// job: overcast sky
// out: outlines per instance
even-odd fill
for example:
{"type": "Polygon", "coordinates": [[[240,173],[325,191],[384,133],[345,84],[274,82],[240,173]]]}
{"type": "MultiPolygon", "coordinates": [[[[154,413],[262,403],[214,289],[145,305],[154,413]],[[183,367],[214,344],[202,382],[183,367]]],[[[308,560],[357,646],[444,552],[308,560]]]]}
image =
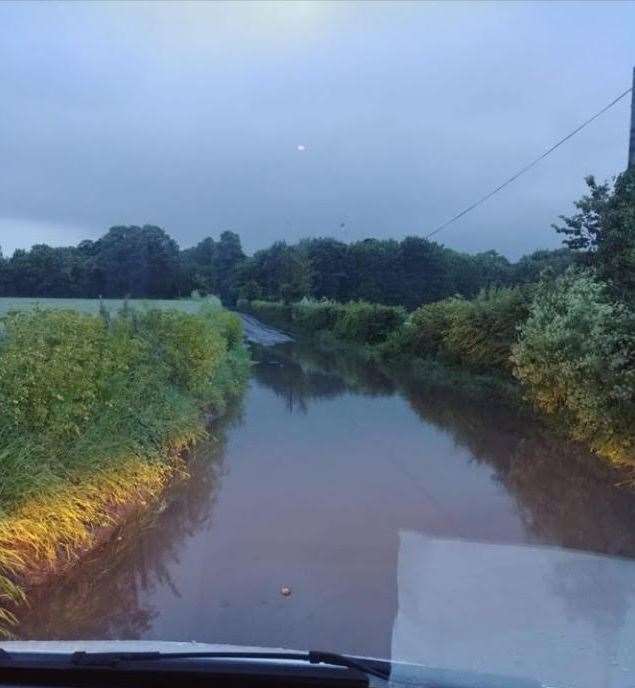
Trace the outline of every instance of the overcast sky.
{"type": "MultiPolygon", "coordinates": [[[[310,235],[333,235],[348,241],[370,236],[399,238],[427,232],[497,184],[630,86],[635,58],[635,2],[498,3],[352,2],[132,3],[127,2],[0,3],[0,242],[5,254],[34,243],[68,244],[101,235],[110,225],[151,223],[162,226],[184,247],[227,229],[238,231],[249,252],[282,238],[291,241],[310,235]]],[[[511,257],[559,243],[549,225],[583,192],[585,174],[606,178],[624,169],[627,153],[629,98],[625,99],[529,173],[436,238],[447,246],[469,251],[495,249],[511,257]]]]}

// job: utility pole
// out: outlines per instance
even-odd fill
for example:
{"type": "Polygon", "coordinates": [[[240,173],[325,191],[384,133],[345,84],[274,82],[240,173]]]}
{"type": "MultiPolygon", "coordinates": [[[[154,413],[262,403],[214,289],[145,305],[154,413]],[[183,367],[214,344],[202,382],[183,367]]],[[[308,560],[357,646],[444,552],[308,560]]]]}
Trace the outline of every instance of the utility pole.
{"type": "Polygon", "coordinates": [[[633,69],[633,89],[631,93],[631,109],[630,134],[628,164],[628,169],[635,168],[635,66],[633,69]]]}

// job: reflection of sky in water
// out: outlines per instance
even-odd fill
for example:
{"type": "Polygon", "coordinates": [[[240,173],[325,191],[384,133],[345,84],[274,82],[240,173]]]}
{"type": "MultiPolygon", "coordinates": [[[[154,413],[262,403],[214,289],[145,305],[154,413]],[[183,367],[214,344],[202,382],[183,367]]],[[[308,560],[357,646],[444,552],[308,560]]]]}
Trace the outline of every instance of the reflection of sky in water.
{"type": "Polygon", "coordinates": [[[635,685],[635,561],[559,549],[432,539],[411,531],[401,531],[398,561],[398,610],[392,638],[392,658],[436,666],[537,678],[547,685],[586,688],[624,687],[635,685]]]}

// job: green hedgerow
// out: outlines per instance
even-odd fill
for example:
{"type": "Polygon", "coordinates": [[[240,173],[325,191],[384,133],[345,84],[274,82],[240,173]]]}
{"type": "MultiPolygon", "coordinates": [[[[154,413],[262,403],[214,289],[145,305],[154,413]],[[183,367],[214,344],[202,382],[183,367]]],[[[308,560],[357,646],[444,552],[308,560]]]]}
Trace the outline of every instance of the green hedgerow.
{"type": "Polygon", "coordinates": [[[527,320],[520,330],[520,338],[513,350],[514,373],[524,386],[530,399],[544,411],[559,418],[575,438],[586,442],[600,454],[618,462],[635,463],[635,314],[624,304],[613,301],[608,286],[589,272],[570,270],[554,282],[544,282],[538,289],[527,320]]]}

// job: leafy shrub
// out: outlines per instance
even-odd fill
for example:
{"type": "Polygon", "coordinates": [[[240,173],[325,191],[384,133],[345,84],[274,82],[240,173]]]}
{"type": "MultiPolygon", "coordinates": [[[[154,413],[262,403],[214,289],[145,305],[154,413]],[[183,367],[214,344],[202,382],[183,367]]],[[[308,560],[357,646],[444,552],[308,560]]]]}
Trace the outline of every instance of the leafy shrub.
{"type": "Polygon", "coordinates": [[[520,330],[520,338],[513,351],[514,374],[525,385],[529,398],[543,410],[560,418],[576,439],[585,441],[599,453],[616,461],[635,461],[635,315],[624,305],[613,301],[607,286],[589,273],[571,270],[554,282],[541,283],[531,307],[529,318],[520,330]]]}
{"type": "Polygon", "coordinates": [[[347,304],[337,318],[334,329],[335,335],[343,339],[363,344],[377,344],[386,340],[393,331],[401,327],[406,317],[404,309],[398,307],[386,306],[359,301],[347,304]]]}
{"type": "Polygon", "coordinates": [[[245,309],[255,315],[272,324],[284,328],[289,327],[292,323],[292,307],[281,302],[277,302],[260,300],[249,301],[249,306],[245,309]]]}
{"type": "Polygon", "coordinates": [[[517,288],[494,288],[482,291],[475,299],[452,298],[422,306],[413,313],[408,324],[408,336],[405,343],[413,354],[423,357],[438,356],[447,362],[465,366],[475,370],[511,370],[511,348],[517,337],[518,326],[526,319],[529,311],[530,290],[517,288]]]}
{"type": "Polygon", "coordinates": [[[335,302],[326,300],[322,301],[311,301],[306,299],[293,305],[293,321],[301,330],[309,332],[316,332],[322,330],[333,330],[336,326],[338,319],[342,317],[345,307],[335,302]]]}
{"type": "Polygon", "coordinates": [[[305,300],[288,306],[279,302],[251,301],[248,309],[269,322],[283,326],[293,326],[302,332],[314,333],[323,330],[332,331],[338,338],[360,344],[382,345],[382,356],[387,357],[406,354],[422,357],[440,357],[447,363],[463,365],[476,370],[504,369],[511,370],[511,347],[517,336],[517,329],[527,316],[530,301],[531,287],[519,288],[495,288],[483,291],[471,301],[456,297],[424,305],[415,311],[407,320],[403,308],[369,303],[361,301],[342,304],[331,301],[315,301],[305,300]]]}
{"type": "Polygon", "coordinates": [[[477,297],[469,301],[455,300],[455,307],[449,311],[449,326],[444,338],[444,345],[450,357],[460,364],[478,370],[495,369],[512,371],[510,358],[512,347],[518,336],[518,327],[527,319],[529,307],[528,291],[517,288],[493,288],[481,292],[477,297]]]}
{"type": "Polygon", "coordinates": [[[357,343],[374,345],[385,341],[393,331],[400,328],[406,317],[404,308],[367,303],[362,301],[343,304],[328,300],[316,301],[304,299],[297,303],[287,305],[280,302],[251,301],[246,309],[270,323],[283,327],[291,327],[305,333],[314,333],[320,331],[332,331],[338,338],[357,343]]]}
{"type": "Polygon", "coordinates": [[[453,298],[427,304],[419,308],[411,315],[408,325],[410,336],[407,341],[411,352],[420,357],[433,357],[445,354],[446,350],[444,344],[445,338],[450,326],[450,314],[455,307],[460,307],[461,299],[453,298]]]}
{"type": "Polygon", "coordinates": [[[392,332],[378,347],[377,352],[379,359],[388,362],[397,359],[411,358],[415,349],[415,330],[408,318],[403,326],[392,332]]]}

